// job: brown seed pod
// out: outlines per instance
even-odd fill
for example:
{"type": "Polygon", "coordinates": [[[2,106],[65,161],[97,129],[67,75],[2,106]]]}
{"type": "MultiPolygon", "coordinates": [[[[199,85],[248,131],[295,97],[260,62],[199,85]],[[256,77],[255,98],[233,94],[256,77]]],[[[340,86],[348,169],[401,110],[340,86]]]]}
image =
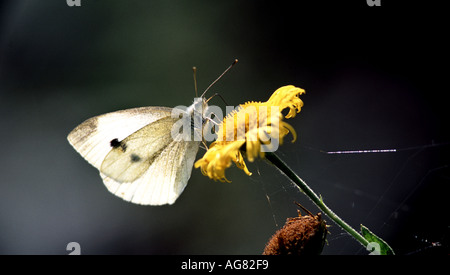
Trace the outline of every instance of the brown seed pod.
{"type": "Polygon", "coordinates": [[[326,224],[319,213],[315,216],[310,212],[297,203],[310,215],[302,216],[299,210],[298,211],[299,217],[288,218],[284,226],[276,232],[268,242],[264,250],[263,255],[317,255],[321,253],[325,242],[327,232],[326,224]]]}

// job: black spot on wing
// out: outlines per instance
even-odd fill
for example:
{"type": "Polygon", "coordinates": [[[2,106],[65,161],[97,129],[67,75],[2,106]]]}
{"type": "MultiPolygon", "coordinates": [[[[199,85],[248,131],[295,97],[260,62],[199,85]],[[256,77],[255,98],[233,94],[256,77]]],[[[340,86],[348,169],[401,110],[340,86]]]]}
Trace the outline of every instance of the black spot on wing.
{"type": "Polygon", "coordinates": [[[131,162],[135,162],[133,163],[141,161],[141,157],[135,154],[131,154],[130,159],[131,157],[131,162]]]}
{"type": "Polygon", "coordinates": [[[127,147],[125,143],[122,141],[118,141],[118,139],[116,138],[110,141],[110,146],[114,148],[119,148],[119,147],[121,148],[123,152],[125,152],[127,147]]]}
{"type": "Polygon", "coordinates": [[[110,146],[114,148],[115,148],[119,147],[121,143],[119,142],[117,138],[114,139],[110,141],[110,146]]]}

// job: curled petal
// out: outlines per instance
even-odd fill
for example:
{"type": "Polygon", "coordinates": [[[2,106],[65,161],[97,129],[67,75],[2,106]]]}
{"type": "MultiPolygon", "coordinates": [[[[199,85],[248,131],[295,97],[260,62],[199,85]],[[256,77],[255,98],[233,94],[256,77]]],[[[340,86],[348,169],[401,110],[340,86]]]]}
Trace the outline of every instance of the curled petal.
{"type": "Polygon", "coordinates": [[[299,97],[299,95],[304,94],[305,90],[292,85],[288,85],[280,88],[275,91],[269,99],[267,103],[277,106],[279,106],[281,110],[288,108],[290,109],[288,115],[286,115],[286,118],[290,118],[295,117],[296,113],[300,112],[301,108],[303,105],[303,101],[299,97]]]}

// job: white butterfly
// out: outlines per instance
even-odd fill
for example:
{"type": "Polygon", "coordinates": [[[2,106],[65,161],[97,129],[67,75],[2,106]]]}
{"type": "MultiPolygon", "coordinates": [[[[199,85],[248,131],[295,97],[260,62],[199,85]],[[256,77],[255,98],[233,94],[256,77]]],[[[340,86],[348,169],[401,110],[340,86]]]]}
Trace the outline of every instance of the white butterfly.
{"type": "MultiPolygon", "coordinates": [[[[190,177],[195,159],[201,140],[203,128],[207,120],[205,115],[209,106],[203,95],[199,98],[195,98],[194,103],[185,110],[162,107],[145,107],[123,110],[100,115],[89,119],[76,127],[68,136],[69,143],[92,165],[99,170],[104,183],[109,191],[127,201],[145,205],[154,205],[173,204],[185,188],[190,177]],[[186,132],[173,131],[175,125],[180,123],[184,125],[188,124],[193,132],[187,136],[186,132]]],[[[208,87],[205,92],[238,61],[237,60],[208,87]]]]}

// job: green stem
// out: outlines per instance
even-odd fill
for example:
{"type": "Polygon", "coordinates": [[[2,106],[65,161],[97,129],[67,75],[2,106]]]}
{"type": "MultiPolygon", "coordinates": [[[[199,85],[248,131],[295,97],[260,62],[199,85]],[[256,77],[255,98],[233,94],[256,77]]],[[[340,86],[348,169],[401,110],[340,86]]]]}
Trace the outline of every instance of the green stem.
{"type": "Polygon", "coordinates": [[[281,159],[275,154],[270,152],[266,152],[265,157],[280,170],[291,180],[295,183],[300,190],[304,193],[330,218],[343,229],[346,231],[358,241],[366,248],[369,242],[360,234],[337,215],[327,206],[325,204],[319,196],[296,174],[281,159]]]}

